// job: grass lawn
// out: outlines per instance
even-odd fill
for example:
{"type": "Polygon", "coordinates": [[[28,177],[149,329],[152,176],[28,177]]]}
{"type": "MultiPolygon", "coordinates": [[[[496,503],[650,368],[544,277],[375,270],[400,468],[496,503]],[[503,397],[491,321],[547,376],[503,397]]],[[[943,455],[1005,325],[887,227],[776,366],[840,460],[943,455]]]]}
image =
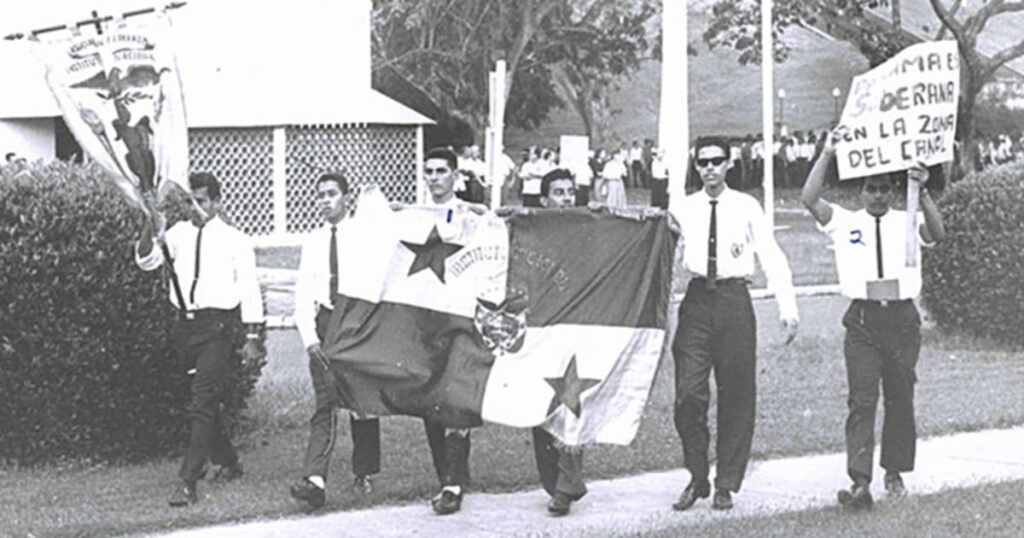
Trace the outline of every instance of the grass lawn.
{"type": "Polygon", "coordinates": [[[1001,537],[1024,536],[1024,515],[1020,510],[1019,502],[1024,494],[1024,481],[1014,481],[965,489],[947,491],[925,496],[911,496],[895,501],[881,500],[872,511],[856,513],[844,513],[839,506],[765,517],[726,520],[695,526],[681,526],[650,534],[657,537],[692,536],[750,536],[788,538],[812,537],[859,538],[866,536],[972,536],[1001,537]]]}
{"type": "MultiPolygon", "coordinates": [[[[238,438],[246,475],[231,485],[200,484],[201,503],[187,509],[171,509],[165,504],[179,464],[177,459],[138,465],[84,468],[76,466],[0,470],[0,506],[4,506],[0,536],[105,536],[197,526],[218,522],[287,517],[301,512],[287,495],[287,486],[299,473],[312,397],[305,358],[295,331],[272,331],[269,343],[271,361],[250,404],[248,429],[238,438]]],[[[775,302],[757,301],[759,321],[759,386],[758,421],[753,450],[755,459],[842,450],[846,391],[839,323],[846,301],[835,297],[801,298],[802,334],[790,348],[780,344],[775,302]]],[[[918,370],[917,406],[918,426],[922,436],[1024,424],[1024,354],[961,338],[948,337],[927,330],[918,370]]],[[[382,421],[383,470],[373,495],[366,499],[351,493],[348,458],[351,448],[346,425],[339,436],[329,486],[328,510],[337,511],[390,503],[424,503],[437,486],[420,420],[391,416],[382,421]]],[[[672,423],[673,371],[671,364],[661,364],[639,434],[631,447],[595,447],[587,451],[586,473],[589,479],[606,478],[681,466],[680,445],[672,423]]],[[[471,464],[474,491],[505,491],[538,488],[529,431],[489,425],[474,431],[471,464]]]]}

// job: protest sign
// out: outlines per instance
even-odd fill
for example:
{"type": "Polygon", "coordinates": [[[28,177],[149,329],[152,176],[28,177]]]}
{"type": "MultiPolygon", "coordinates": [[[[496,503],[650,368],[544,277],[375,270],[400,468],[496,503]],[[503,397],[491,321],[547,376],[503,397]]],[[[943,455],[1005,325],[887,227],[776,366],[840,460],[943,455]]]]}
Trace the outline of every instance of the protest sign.
{"type": "Polygon", "coordinates": [[[854,78],[840,123],[849,130],[837,145],[836,152],[840,178],[845,180],[906,169],[918,162],[931,165],[953,160],[960,82],[958,49],[955,41],[939,41],[918,44],[907,48],[875,69],[854,78]]]}
{"type": "Polygon", "coordinates": [[[589,173],[589,137],[583,136],[561,135],[560,141],[559,165],[572,171],[578,184],[589,185],[590,174],[589,173]]]}

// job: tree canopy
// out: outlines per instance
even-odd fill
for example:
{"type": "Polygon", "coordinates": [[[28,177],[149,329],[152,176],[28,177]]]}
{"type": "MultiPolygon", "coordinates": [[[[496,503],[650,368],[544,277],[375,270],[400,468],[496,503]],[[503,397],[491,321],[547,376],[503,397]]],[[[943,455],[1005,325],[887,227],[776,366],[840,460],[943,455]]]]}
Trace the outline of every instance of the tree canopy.
{"type": "Polygon", "coordinates": [[[647,35],[647,22],[658,12],[660,3],[652,0],[374,0],[372,40],[374,86],[443,122],[460,122],[468,126],[476,140],[481,139],[488,111],[488,74],[500,58],[507,62],[505,123],[526,128],[537,127],[553,109],[570,104],[580,114],[589,135],[598,123],[607,92],[621,77],[635,71],[650,51],[647,35]]]}
{"type": "MultiPolygon", "coordinates": [[[[957,42],[961,55],[961,95],[959,107],[958,138],[963,144],[962,163],[973,162],[975,130],[975,107],[982,88],[994,79],[998,70],[1009,62],[1024,56],[1024,37],[993,54],[985,55],[979,49],[979,37],[993,18],[1024,10],[1024,1],[986,0],[978,7],[966,9],[962,0],[928,0],[942,27],[934,38],[941,39],[950,34],[957,42]]],[[[789,49],[781,35],[792,25],[814,24],[820,17],[840,18],[855,30],[834,34],[857,44],[872,66],[879,64],[919,39],[902,29],[901,4],[898,0],[821,0],[814,2],[799,0],[774,0],[773,25],[775,60],[782,62],[788,57],[789,49]],[[890,23],[884,24],[866,10],[887,6],[891,9],[890,23]]],[[[709,47],[732,47],[739,53],[738,61],[743,65],[760,63],[760,8],[757,0],[719,0],[712,8],[712,16],[703,37],[709,47]]]]}

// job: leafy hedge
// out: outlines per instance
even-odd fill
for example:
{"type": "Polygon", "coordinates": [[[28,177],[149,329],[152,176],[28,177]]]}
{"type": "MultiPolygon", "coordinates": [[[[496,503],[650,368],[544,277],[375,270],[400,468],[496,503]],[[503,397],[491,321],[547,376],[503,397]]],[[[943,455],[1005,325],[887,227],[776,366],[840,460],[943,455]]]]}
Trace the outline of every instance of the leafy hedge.
{"type": "Polygon", "coordinates": [[[948,237],[932,249],[925,249],[923,258],[924,304],[939,326],[945,329],[987,337],[1014,344],[1024,344],[1024,208],[1024,165],[1007,165],[970,176],[949,186],[939,203],[948,237]]]}
{"type": "MultiPolygon", "coordinates": [[[[99,169],[57,162],[35,166],[13,178],[9,170],[0,171],[0,426],[0,462],[31,464],[61,460],[124,461],[162,455],[180,450],[186,440],[187,421],[185,415],[190,379],[186,372],[191,366],[169,346],[174,313],[167,299],[167,283],[160,271],[145,273],[134,265],[133,245],[141,226],[142,213],[128,206],[99,169]]],[[[230,416],[236,418],[254,387],[262,364],[233,379],[227,409],[230,416]]]]}

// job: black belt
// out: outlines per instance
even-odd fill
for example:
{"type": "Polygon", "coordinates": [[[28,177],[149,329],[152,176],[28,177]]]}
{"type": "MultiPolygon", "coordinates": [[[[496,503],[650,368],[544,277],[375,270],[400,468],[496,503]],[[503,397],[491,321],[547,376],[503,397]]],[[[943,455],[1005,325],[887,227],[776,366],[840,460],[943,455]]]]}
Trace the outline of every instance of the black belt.
{"type": "Polygon", "coordinates": [[[228,309],[204,308],[206,309],[200,309],[188,311],[178,311],[178,319],[191,321],[196,320],[204,320],[226,316],[237,316],[240,308],[228,309]]]}
{"type": "Polygon", "coordinates": [[[856,299],[855,299],[853,301],[854,304],[859,304],[870,307],[889,308],[903,305],[912,304],[913,300],[911,299],[889,300],[856,299]]]}
{"type": "MultiPolygon", "coordinates": [[[[745,286],[749,285],[748,279],[739,277],[734,277],[730,278],[725,278],[715,279],[715,286],[735,286],[740,285],[745,286]]],[[[691,282],[700,283],[706,287],[709,281],[706,277],[699,276],[691,279],[691,282]]]]}

